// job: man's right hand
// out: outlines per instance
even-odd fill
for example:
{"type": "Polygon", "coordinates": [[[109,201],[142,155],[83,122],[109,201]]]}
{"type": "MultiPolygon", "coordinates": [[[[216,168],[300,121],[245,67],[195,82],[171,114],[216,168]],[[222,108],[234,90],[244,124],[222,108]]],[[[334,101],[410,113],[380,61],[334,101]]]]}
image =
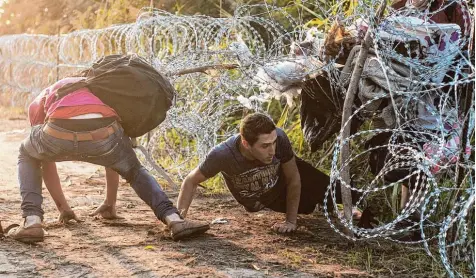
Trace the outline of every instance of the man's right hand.
{"type": "Polygon", "coordinates": [[[202,173],[198,167],[188,174],[182,183],[177,202],[177,208],[180,214],[184,219],[186,216],[189,208],[194,197],[195,192],[198,185],[208,179],[202,173]]]}
{"type": "Polygon", "coordinates": [[[272,227],[273,230],[278,233],[288,233],[293,232],[296,230],[297,226],[296,224],[286,221],[282,222],[279,222],[274,224],[272,227]]]}

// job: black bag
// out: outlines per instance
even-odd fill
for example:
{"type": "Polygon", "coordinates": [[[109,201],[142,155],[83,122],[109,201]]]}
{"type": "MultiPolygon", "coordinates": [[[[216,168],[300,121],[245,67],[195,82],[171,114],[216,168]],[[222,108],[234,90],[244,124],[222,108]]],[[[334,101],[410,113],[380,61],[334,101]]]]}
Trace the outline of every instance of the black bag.
{"type": "Polygon", "coordinates": [[[87,78],[82,81],[66,85],[58,90],[56,98],[57,100],[72,92],[84,87],[86,87],[103,102],[115,110],[121,118],[121,124],[126,134],[131,137],[136,137],[141,136],[158,126],[166,118],[166,113],[171,106],[176,92],[171,83],[161,74],[151,66],[142,58],[136,55],[111,55],[101,58],[88,69],[81,72],[80,75],[87,78]]]}

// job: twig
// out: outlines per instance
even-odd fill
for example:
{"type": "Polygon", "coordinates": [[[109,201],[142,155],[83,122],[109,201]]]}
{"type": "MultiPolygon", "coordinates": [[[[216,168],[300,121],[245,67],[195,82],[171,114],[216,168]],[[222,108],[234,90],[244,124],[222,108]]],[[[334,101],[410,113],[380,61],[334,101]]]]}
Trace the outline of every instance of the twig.
{"type": "Polygon", "coordinates": [[[237,64],[213,64],[215,65],[210,65],[193,68],[186,69],[182,70],[172,73],[172,75],[178,76],[187,74],[200,72],[204,73],[208,70],[212,69],[216,70],[223,69],[229,70],[238,68],[240,66],[237,64]]]}
{"type": "Polygon", "coordinates": [[[166,179],[170,186],[171,185],[174,189],[178,189],[178,187],[168,175],[165,171],[165,170],[158,166],[153,160],[148,152],[144,147],[140,145],[141,146],[136,146],[135,148],[140,150],[143,154],[150,165],[165,179],[166,179]]]}

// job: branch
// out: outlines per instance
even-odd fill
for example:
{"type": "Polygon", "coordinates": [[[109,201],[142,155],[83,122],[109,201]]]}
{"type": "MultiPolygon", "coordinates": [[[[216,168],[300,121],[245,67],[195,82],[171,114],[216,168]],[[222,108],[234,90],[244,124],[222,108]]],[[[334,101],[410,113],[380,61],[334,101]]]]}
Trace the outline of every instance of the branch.
{"type": "Polygon", "coordinates": [[[169,183],[169,185],[171,185],[173,189],[177,189],[179,188],[168,175],[165,170],[156,164],[148,152],[143,146],[138,144],[137,139],[138,138],[131,138],[133,148],[140,150],[143,154],[148,163],[169,183]]]}
{"type": "Polygon", "coordinates": [[[193,68],[186,69],[182,70],[172,73],[172,75],[180,76],[182,75],[199,72],[206,73],[206,71],[212,69],[217,70],[222,69],[229,70],[238,68],[240,66],[237,64],[216,64],[214,65],[210,65],[193,68]]]}

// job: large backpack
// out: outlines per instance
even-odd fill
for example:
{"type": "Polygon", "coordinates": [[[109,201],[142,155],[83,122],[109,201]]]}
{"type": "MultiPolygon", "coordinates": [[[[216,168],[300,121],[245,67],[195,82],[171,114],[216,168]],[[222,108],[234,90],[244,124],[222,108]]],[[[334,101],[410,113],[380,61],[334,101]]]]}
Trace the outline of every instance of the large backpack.
{"type": "Polygon", "coordinates": [[[142,58],[136,55],[109,55],[100,59],[89,68],[79,74],[87,79],[82,81],[66,85],[58,90],[56,98],[57,100],[70,93],[80,88],[86,87],[103,102],[115,110],[121,118],[121,124],[126,134],[131,137],[137,137],[143,135],[156,127],[165,119],[167,110],[169,109],[176,93],[174,88],[170,82],[161,74],[151,66],[142,58]]]}

